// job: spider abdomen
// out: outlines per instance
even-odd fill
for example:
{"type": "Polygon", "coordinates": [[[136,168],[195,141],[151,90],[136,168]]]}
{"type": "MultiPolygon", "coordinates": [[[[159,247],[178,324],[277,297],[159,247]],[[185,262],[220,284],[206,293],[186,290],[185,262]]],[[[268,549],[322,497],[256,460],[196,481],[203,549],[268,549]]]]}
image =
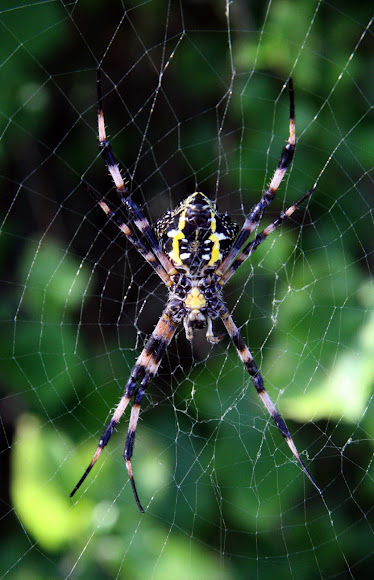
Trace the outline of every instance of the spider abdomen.
{"type": "Polygon", "coordinates": [[[155,231],[161,246],[178,270],[192,276],[200,277],[206,275],[207,270],[215,268],[228,252],[238,232],[238,226],[225,214],[218,213],[214,202],[200,192],[195,192],[180,204],[175,210],[167,212],[155,225],[155,231]]]}

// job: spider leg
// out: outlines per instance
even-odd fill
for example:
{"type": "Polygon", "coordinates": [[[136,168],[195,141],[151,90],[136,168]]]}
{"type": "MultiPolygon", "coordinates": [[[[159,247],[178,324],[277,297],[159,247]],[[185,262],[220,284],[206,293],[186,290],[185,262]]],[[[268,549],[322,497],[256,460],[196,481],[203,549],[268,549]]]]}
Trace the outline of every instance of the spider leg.
{"type": "Polygon", "coordinates": [[[289,77],[290,114],[289,127],[289,135],[287,143],[283,149],[271,182],[259,201],[250,212],[232,247],[217,270],[217,274],[221,275],[225,272],[236,257],[254,229],[256,228],[260,221],[265,210],[275,197],[276,193],[287,170],[293,159],[295,148],[295,112],[293,82],[289,77]]]}
{"type": "Polygon", "coordinates": [[[163,356],[175,332],[177,324],[172,323],[170,319],[168,321],[168,327],[162,336],[159,336],[155,343],[153,354],[149,362],[144,376],[137,389],[131,411],[127,436],[124,451],[124,456],[136,503],[140,511],[144,512],[139,499],[133,475],[131,460],[133,454],[133,450],[137,425],[139,416],[141,403],[149,383],[157,372],[163,356]]]}
{"type": "Polygon", "coordinates": [[[290,207],[281,213],[277,219],[258,234],[256,236],[238,255],[220,279],[220,283],[224,286],[236,271],[268,236],[293,214],[300,204],[304,202],[315,190],[315,186],[314,186],[290,207]]]}
{"type": "Polygon", "coordinates": [[[137,383],[142,377],[142,380],[135,395],[131,413],[127,438],[124,454],[129,475],[136,502],[140,510],[144,511],[139,501],[134,481],[131,465],[131,458],[134,442],[135,432],[140,409],[140,403],[143,397],[146,388],[158,369],[162,358],[175,332],[177,325],[173,321],[169,313],[168,309],[165,309],[151,336],[148,340],[143,350],[137,360],[130,374],[130,377],[125,385],[124,392],[109,422],[100,438],[97,449],[90,463],[71,493],[69,497],[73,497],[88,475],[98,459],[103,449],[108,443],[127,406],[134,394],[137,383]]]}
{"type": "Polygon", "coordinates": [[[168,288],[172,283],[170,277],[159,262],[153,252],[149,251],[137,238],[129,227],[124,223],[122,219],[116,216],[115,212],[111,210],[107,203],[95,192],[86,184],[86,187],[90,193],[95,199],[109,219],[111,219],[117,226],[121,232],[125,234],[130,241],[145,260],[149,263],[159,276],[168,288]]]}
{"type": "Polygon", "coordinates": [[[260,374],[257,366],[236,325],[228,311],[224,309],[221,314],[221,318],[231,339],[235,346],[244,366],[251,378],[257,392],[275,423],[279,431],[286,441],[289,447],[301,466],[302,469],[319,493],[322,494],[322,492],[302,461],[285,422],[279,414],[275,406],[271,400],[264,386],[263,380],[260,374]]]}
{"type": "Polygon", "coordinates": [[[97,95],[98,117],[98,127],[99,145],[103,158],[122,201],[132,215],[136,226],[145,237],[149,244],[151,249],[169,276],[177,274],[177,271],[169,258],[163,251],[147,219],[138,207],[130,198],[128,189],[123,179],[111,145],[107,139],[105,125],[102,101],[101,80],[101,71],[99,67],[97,70],[97,95]]]}

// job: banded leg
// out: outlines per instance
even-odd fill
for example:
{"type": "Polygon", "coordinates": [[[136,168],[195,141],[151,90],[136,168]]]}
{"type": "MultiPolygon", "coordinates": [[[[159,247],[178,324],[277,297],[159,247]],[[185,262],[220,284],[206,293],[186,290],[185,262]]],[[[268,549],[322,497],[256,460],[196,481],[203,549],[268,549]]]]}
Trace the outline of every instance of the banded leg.
{"type": "Polygon", "coordinates": [[[236,348],[240,358],[243,363],[245,368],[250,376],[257,392],[268,411],[281,434],[285,439],[289,447],[301,466],[303,471],[320,494],[322,493],[318,486],[302,461],[286,424],[279,414],[275,406],[271,400],[264,386],[263,381],[257,366],[236,325],[226,309],[221,315],[222,320],[230,337],[236,348]]]}
{"type": "Polygon", "coordinates": [[[289,81],[290,110],[289,133],[288,141],[283,149],[278,163],[272,179],[269,186],[263,194],[260,200],[251,211],[246,219],[242,228],[231,249],[217,270],[217,275],[222,275],[229,267],[231,263],[237,256],[252,232],[256,228],[260,221],[265,210],[275,197],[276,193],[287,170],[293,159],[295,148],[295,112],[293,82],[291,77],[289,81]]]}
{"type": "Polygon", "coordinates": [[[154,353],[147,367],[147,370],[135,394],[130,417],[128,431],[124,451],[124,457],[136,503],[140,511],[144,514],[144,510],[140,502],[133,475],[131,460],[133,452],[136,431],[140,410],[141,403],[145,394],[147,388],[150,382],[157,372],[162,358],[174,334],[176,326],[170,328],[168,336],[163,336],[159,342],[157,350],[154,353]]]}
{"type": "Polygon", "coordinates": [[[116,216],[115,212],[111,210],[105,201],[87,185],[86,186],[90,193],[95,199],[109,219],[113,221],[119,229],[130,241],[141,255],[151,266],[159,276],[168,288],[172,283],[171,279],[163,267],[158,261],[155,255],[142,244],[123,220],[116,216]]]}
{"type": "Polygon", "coordinates": [[[125,451],[131,451],[130,457],[125,457],[131,483],[134,493],[136,502],[140,510],[144,511],[141,506],[139,500],[136,490],[131,467],[131,458],[136,426],[140,408],[140,402],[143,396],[146,387],[157,371],[162,357],[174,334],[177,326],[171,319],[167,310],[165,309],[156,327],[137,360],[132,370],[124,389],[124,393],[119,402],[109,422],[100,438],[97,449],[89,465],[69,496],[73,497],[88,475],[101,454],[103,449],[108,443],[128,404],[133,396],[138,381],[142,378],[141,382],[135,395],[132,412],[131,412],[128,435],[132,442],[131,445],[126,443],[125,451]]]}
{"type": "Polygon", "coordinates": [[[305,194],[291,206],[280,214],[278,218],[261,232],[242,250],[223,275],[220,280],[220,284],[225,285],[236,271],[268,236],[293,214],[300,204],[302,204],[315,190],[315,186],[305,194]]]}
{"type": "Polygon", "coordinates": [[[128,189],[123,179],[111,145],[107,139],[105,125],[102,102],[101,79],[100,67],[97,70],[97,94],[98,116],[98,128],[99,146],[105,163],[113,180],[122,202],[132,214],[135,225],[147,240],[153,253],[154,253],[160,263],[169,276],[177,274],[177,271],[169,258],[163,251],[147,219],[135,203],[130,199],[128,189]]]}

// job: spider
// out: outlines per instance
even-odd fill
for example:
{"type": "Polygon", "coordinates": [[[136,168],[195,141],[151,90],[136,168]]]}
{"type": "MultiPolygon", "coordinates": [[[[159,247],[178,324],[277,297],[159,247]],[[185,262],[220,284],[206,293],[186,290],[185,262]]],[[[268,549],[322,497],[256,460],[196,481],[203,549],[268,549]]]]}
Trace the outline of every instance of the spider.
{"type": "Polygon", "coordinates": [[[262,377],[254,360],[225,304],[222,293],[223,287],[237,270],[269,235],[294,213],[297,208],[314,192],[315,186],[291,206],[280,214],[278,218],[248,242],[249,237],[259,224],[266,208],[273,200],[284,176],[293,158],[295,147],[295,119],[294,94],[292,78],[288,80],[290,107],[289,132],[288,140],[283,149],[272,179],[260,200],[250,211],[241,230],[228,215],[219,213],[214,202],[201,192],[194,192],[173,211],[169,211],[152,227],[140,209],[132,200],[115,158],[111,145],[107,139],[103,111],[100,68],[97,70],[98,133],[100,150],[121,200],[135,226],[143,236],[144,242],[116,215],[99,195],[93,192],[100,207],[130,241],[163,281],[169,292],[167,303],[156,326],[133,367],[121,398],[99,440],[97,449],[89,465],[70,495],[74,495],[86,478],[109,441],[129,402],[133,399],[126,442],[123,454],[136,503],[140,511],[144,512],[136,489],[131,460],[133,453],[135,436],[142,400],[150,382],[157,372],[163,356],[179,325],[183,323],[187,340],[192,341],[194,329],[207,328],[206,337],[210,343],[217,343],[223,336],[214,336],[212,322],[221,319],[259,396],[304,472],[317,490],[321,491],[301,459],[286,423],[281,417],[265,389],[262,377]]]}

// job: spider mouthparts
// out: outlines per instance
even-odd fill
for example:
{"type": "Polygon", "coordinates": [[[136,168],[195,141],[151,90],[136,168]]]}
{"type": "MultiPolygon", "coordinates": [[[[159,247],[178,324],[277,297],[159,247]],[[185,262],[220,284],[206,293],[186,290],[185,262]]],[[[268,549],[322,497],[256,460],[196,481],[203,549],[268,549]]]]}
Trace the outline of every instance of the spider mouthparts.
{"type": "Polygon", "coordinates": [[[225,335],[223,334],[221,334],[217,336],[211,335],[207,335],[207,341],[212,344],[216,344],[220,342],[224,337],[225,335]]]}

